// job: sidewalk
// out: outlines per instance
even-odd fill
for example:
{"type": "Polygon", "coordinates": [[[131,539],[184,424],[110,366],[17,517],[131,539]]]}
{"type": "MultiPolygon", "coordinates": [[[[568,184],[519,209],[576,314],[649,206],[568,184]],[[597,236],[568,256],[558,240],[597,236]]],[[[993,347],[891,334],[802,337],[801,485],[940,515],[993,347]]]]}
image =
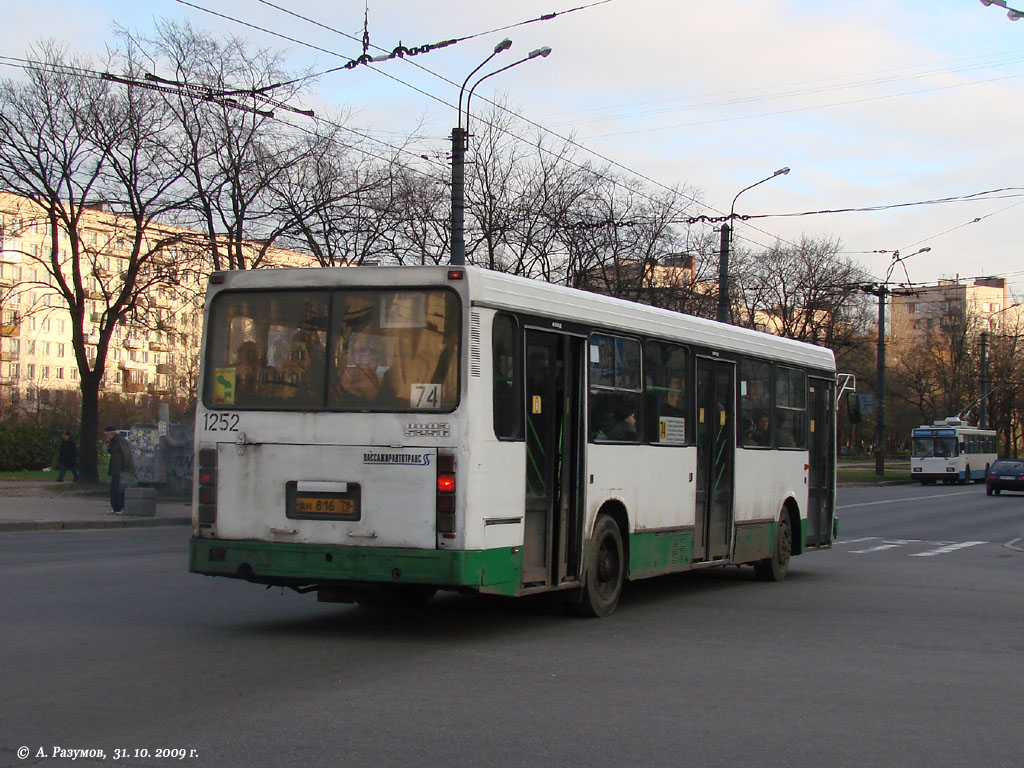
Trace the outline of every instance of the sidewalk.
{"type": "Polygon", "coordinates": [[[157,498],[155,517],[136,517],[111,514],[107,483],[92,484],[0,481],[0,533],[48,530],[64,530],[189,525],[191,521],[191,503],[183,499],[157,498]]]}

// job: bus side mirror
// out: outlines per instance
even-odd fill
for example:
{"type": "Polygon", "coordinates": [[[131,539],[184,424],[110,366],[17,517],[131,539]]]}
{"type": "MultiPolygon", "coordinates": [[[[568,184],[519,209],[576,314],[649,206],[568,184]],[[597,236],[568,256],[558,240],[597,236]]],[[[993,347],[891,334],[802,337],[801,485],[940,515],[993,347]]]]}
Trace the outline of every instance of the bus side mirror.
{"type": "Polygon", "coordinates": [[[850,422],[855,424],[861,421],[860,399],[854,391],[847,394],[847,409],[850,422]]]}

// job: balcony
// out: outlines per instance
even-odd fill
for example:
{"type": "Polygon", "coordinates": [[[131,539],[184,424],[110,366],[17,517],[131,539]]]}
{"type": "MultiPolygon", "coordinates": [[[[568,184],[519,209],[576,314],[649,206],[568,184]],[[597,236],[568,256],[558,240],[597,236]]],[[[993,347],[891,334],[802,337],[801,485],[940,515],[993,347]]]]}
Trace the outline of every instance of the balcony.
{"type": "Polygon", "coordinates": [[[145,345],[145,341],[129,337],[124,339],[122,346],[127,349],[143,349],[145,345]]]}
{"type": "Polygon", "coordinates": [[[139,382],[124,381],[122,387],[123,392],[129,394],[141,394],[147,392],[147,386],[145,383],[139,382]]]}
{"type": "Polygon", "coordinates": [[[156,365],[156,373],[160,375],[173,375],[176,373],[175,366],[169,363],[161,363],[156,365]]]}
{"type": "Polygon", "coordinates": [[[16,337],[20,336],[20,324],[16,324],[12,325],[0,325],[0,337],[16,337]]]}
{"type": "Polygon", "coordinates": [[[161,341],[150,341],[148,347],[150,351],[164,352],[168,351],[169,347],[167,344],[161,341]]]}
{"type": "Polygon", "coordinates": [[[167,385],[152,384],[147,385],[147,390],[150,394],[159,395],[163,395],[170,394],[171,390],[167,385]]]}

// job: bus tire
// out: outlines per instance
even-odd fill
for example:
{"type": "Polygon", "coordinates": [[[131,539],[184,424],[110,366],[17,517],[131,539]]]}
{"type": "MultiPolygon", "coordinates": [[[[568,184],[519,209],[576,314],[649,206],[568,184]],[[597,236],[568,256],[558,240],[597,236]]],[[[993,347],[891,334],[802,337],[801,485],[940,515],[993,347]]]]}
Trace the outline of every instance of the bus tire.
{"type": "Polygon", "coordinates": [[[782,582],[786,577],[792,552],[792,528],[788,511],[784,508],[779,519],[774,550],[772,556],[754,563],[755,575],[759,581],[769,581],[782,582]]]}
{"type": "Polygon", "coordinates": [[[582,616],[594,618],[606,617],[613,612],[620,597],[625,574],[624,550],[621,532],[618,525],[610,515],[599,514],[596,521],[591,545],[587,555],[585,582],[582,588],[580,602],[573,606],[575,613],[582,616]]]}

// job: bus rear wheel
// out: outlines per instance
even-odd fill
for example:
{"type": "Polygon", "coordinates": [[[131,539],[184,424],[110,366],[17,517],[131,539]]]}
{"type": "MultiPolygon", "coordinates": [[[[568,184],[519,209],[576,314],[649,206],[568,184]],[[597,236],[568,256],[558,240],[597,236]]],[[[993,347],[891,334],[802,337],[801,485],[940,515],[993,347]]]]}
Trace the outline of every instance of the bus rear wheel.
{"type": "Polygon", "coordinates": [[[754,564],[756,578],[761,581],[769,581],[782,582],[786,577],[792,550],[792,528],[788,512],[785,508],[781,514],[778,523],[775,546],[772,556],[759,561],[754,564]]]}
{"type": "Polygon", "coordinates": [[[601,513],[596,520],[591,547],[587,555],[585,582],[582,591],[580,602],[572,605],[573,612],[582,616],[597,618],[609,616],[614,610],[620,597],[625,574],[624,551],[622,536],[618,525],[612,517],[601,513]]]}

